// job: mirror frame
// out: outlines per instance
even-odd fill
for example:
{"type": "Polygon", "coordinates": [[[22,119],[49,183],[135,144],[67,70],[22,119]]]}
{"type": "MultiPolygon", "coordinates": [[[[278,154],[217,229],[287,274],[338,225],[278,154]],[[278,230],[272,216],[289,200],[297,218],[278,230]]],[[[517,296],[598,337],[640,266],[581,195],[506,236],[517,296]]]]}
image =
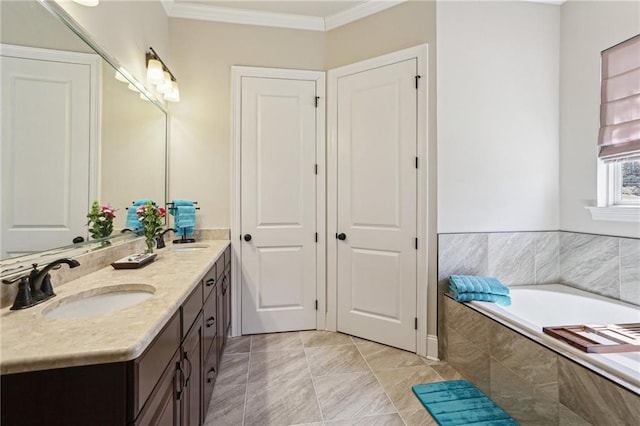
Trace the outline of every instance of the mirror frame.
{"type": "MultiPolygon", "coordinates": [[[[165,133],[164,202],[168,200],[169,145],[168,138],[169,115],[166,106],[150,91],[130,73],[112,56],[73,18],[58,4],[52,0],[37,0],[37,2],[81,39],[111,66],[120,73],[158,108],[165,114],[165,133]]],[[[134,233],[116,234],[105,238],[96,240],[89,240],[83,243],[64,246],[13,258],[0,260],[0,276],[7,276],[23,272],[30,269],[33,263],[45,265],[61,257],[74,257],[94,251],[104,247],[109,247],[114,243],[119,244],[141,238],[141,232],[134,233]]],[[[165,227],[168,221],[165,216],[165,227]]]]}

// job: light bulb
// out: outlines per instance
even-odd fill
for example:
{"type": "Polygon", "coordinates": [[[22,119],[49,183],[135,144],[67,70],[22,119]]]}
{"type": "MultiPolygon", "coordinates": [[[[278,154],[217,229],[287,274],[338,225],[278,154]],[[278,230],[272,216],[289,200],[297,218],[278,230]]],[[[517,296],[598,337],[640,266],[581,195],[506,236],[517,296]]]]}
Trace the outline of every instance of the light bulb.
{"type": "Polygon", "coordinates": [[[72,0],[75,2],[81,5],[91,7],[96,6],[99,4],[99,0],[72,0]]]}
{"type": "Polygon", "coordinates": [[[126,78],[120,71],[116,70],[115,72],[115,76],[116,80],[121,81],[119,82],[129,83],[129,79],[128,81],[126,78]]]}
{"type": "Polygon", "coordinates": [[[173,88],[172,81],[171,77],[169,73],[165,71],[164,74],[164,80],[160,83],[158,84],[157,88],[160,93],[165,94],[171,92],[173,88]]]}
{"type": "Polygon", "coordinates": [[[172,84],[172,91],[164,95],[164,99],[171,102],[178,102],[180,101],[180,97],[179,90],[177,82],[173,81],[172,84]]]}
{"type": "Polygon", "coordinates": [[[155,59],[149,59],[147,66],[147,81],[151,84],[158,84],[164,81],[164,74],[161,62],[155,59]]]}

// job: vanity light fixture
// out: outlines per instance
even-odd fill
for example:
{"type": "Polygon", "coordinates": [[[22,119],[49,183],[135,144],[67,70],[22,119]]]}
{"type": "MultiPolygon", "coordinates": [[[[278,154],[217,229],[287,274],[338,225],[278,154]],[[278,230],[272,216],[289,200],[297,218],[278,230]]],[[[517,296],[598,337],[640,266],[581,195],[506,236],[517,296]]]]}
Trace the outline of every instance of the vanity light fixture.
{"type": "Polygon", "coordinates": [[[91,7],[96,6],[99,4],[99,0],[71,0],[81,5],[91,7]]]}
{"type": "Polygon", "coordinates": [[[175,77],[151,46],[148,51],[146,53],[147,75],[147,82],[156,86],[157,90],[164,95],[164,99],[171,102],[179,102],[180,98],[178,85],[175,77]]]}

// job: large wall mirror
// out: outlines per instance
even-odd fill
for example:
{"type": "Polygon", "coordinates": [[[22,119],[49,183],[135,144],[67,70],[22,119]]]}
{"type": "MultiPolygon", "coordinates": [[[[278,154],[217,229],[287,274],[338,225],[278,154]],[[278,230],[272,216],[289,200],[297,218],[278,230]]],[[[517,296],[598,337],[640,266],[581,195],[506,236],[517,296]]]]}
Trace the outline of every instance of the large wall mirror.
{"type": "Polygon", "coordinates": [[[2,70],[2,136],[0,156],[0,221],[1,225],[0,244],[1,273],[11,272],[11,265],[53,254],[59,257],[70,250],[91,250],[101,245],[91,240],[87,225],[87,214],[94,199],[117,208],[112,238],[132,238],[119,232],[126,227],[127,209],[135,199],[152,199],[162,206],[166,203],[167,183],[167,113],[163,106],[138,83],[59,6],[52,2],[2,0],[0,4],[0,34],[2,70]]]}

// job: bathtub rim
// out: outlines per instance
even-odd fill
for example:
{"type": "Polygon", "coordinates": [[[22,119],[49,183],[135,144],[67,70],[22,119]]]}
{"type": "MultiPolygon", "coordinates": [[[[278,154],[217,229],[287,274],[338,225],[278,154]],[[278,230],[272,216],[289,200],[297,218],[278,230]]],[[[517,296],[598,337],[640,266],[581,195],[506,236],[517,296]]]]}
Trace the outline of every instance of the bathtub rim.
{"type": "MultiPolygon", "coordinates": [[[[515,315],[509,313],[507,308],[488,302],[471,301],[462,303],[477,312],[540,344],[549,349],[630,391],[640,396],[640,378],[635,377],[604,362],[597,356],[592,356],[568,344],[543,333],[541,328],[538,332],[537,326],[520,318],[517,323],[514,319],[515,315]]],[[[549,284],[527,285],[510,286],[510,289],[535,289],[539,290],[553,286],[558,286],[601,299],[605,299],[615,304],[621,304],[637,308],[635,305],[612,299],[562,284],[549,284]]],[[[446,295],[455,301],[451,295],[446,295]]]]}

